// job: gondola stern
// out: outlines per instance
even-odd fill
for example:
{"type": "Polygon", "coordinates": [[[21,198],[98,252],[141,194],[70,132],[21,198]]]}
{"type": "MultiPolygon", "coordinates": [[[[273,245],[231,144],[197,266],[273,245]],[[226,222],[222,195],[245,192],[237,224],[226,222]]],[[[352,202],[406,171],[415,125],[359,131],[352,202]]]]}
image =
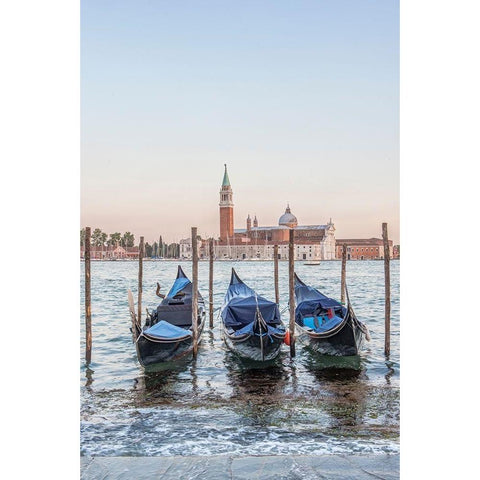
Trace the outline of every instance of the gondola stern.
{"type": "Polygon", "coordinates": [[[183,278],[189,279],[188,278],[187,276],[180,265],[178,265],[177,274],[177,275],[176,279],[183,278]]]}
{"type": "Polygon", "coordinates": [[[295,287],[302,286],[307,286],[299,277],[295,271],[294,276],[294,281],[295,287]]]}
{"type": "Polygon", "coordinates": [[[244,283],[240,278],[233,267],[232,266],[232,271],[231,276],[230,285],[239,284],[239,283],[242,284],[244,283]]]}

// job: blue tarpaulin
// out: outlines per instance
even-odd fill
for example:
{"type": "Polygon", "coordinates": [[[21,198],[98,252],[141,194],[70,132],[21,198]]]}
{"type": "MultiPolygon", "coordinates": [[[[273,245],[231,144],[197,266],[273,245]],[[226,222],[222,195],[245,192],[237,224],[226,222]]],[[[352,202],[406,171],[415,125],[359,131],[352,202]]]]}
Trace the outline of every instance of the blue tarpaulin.
{"type": "MultiPolygon", "coordinates": [[[[247,325],[235,331],[235,336],[240,336],[246,334],[253,334],[255,322],[252,322],[247,325]]],[[[285,334],[285,329],[281,328],[276,328],[267,324],[267,330],[263,332],[263,335],[269,335],[276,334],[281,335],[285,334]]]]}
{"type": "Polygon", "coordinates": [[[303,317],[303,326],[311,328],[317,332],[325,332],[330,330],[342,322],[343,319],[335,315],[330,319],[326,316],[320,316],[316,318],[318,322],[315,322],[315,317],[303,317]]]}
{"type": "Polygon", "coordinates": [[[235,335],[238,336],[244,335],[245,334],[249,334],[253,333],[254,329],[254,326],[255,322],[252,322],[241,328],[235,331],[235,335]]]}
{"type": "Polygon", "coordinates": [[[234,270],[232,268],[232,276],[229,288],[227,291],[221,313],[222,319],[226,327],[239,328],[248,327],[255,319],[257,311],[257,305],[265,322],[271,325],[277,325],[281,324],[280,313],[277,304],[257,295],[255,291],[242,282],[234,270]]]}
{"type": "MultiPolygon", "coordinates": [[[[297,303],[296,312],[296,322],[302,325],[302,319],[315,315],[319,315],[329,309],[333,309],[339,313],[342,312],[342,317],[346,314],[346,309],[339,302],[324,295],[316,289],[305,284],[304,284],[295,273],[295,294],[297,303]]],[[[327,330],[333,328],[336,324],[332,324],[327,330]]]]}
{"type": "MultiPolygon", "coordinates": [[[[168,293],[162,301],[159,306],[176,305],[180,304],[188,305],[192,305],[193,288],[193,284],[187,277],[180,266],[178,266],[177,277],[174,282],[168,293]]],[[[198,301],[200,302],[204,301],[199,291],[198,294],[198,301]]]]}
{"type": "Polygon", "coordinates": [[[184,300],[191,300],[192,290],[192,285],[190,280],[186,276],[180,266],[178,268],[177,277],[174,283],[165,298],[162,302],[162,304],[168,304],[166,303],[174,297],[174,296],[183,291],[185,295],[184,300]]]}
{"type": "Polygon", "coordinates": [[[171,324],[163,320],[161,320],[151,327],[143,332],[149,335],[160,338],[165,338],[172,339],[184,337],[188,335],[191,336],[192,332],[191,331],[171,324]]]}

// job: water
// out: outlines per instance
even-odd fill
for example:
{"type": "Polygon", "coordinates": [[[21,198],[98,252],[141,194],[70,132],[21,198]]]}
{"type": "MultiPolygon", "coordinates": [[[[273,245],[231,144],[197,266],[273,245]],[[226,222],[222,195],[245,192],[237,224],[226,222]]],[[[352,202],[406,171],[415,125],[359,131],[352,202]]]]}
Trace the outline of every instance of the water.
{"type": "MultiPolygon", "coordinates": [[[[392,299],[391,356],[387,362],[383,354],[384,330],[384,278],[383,261],[347,262],[347,278],[350,298],[357,317],[369,327],[371,338],[365,345],[360,356],[345,359],[321,357],[297,345],[297,355],[293,361],[289,359],[289,347],[284,346],[279,358],[265,369],[241,362],[227,350],[222,341],[217,311],[212,331],[208,327],[208,315],[196,361],[186,360],[145,373],[138,363],[130,331],[127,292],[129,287],[137,298],[138,262],[92,262],[92,323],[93,339],[92,362],[89,369],[84,366],[84,342],[81,353],[81,454],[107,456],[201,455],[226,454],[234,455],[368,453],[399,453],[399,262],[391,262],[392,299]]],[[[216,262],[214,277],[214,308],[221,306],[233,265],[241,278],[261,295],[274,300],[273,262],[216,262]]],[[[162,292],[166,293],[175,277],[178,263],[190,277],[192,265],[188,262],[144,262],[143,309],[153,310],[160,300],[155,296],[156,281],[162,285],[162,292]]],[[[324,262],[318,266],[306,266],[297,261],[296,270],[301,279],[339,300],[341,262],[324,262]]],[[[288,300],[288,263],[279,262],[280,311],[285,308],[288,300]]],[[[208,305],[208,261],[199,263],[199,288],[208,305]]],[[[83,265],[81,279],[81,298],[83,314],[83,265]]],[[[84,341],[84,316],[81,320],[81,337],[84,341]]],[[[288,311],[281,316],[288,324],[288,311]]]]}

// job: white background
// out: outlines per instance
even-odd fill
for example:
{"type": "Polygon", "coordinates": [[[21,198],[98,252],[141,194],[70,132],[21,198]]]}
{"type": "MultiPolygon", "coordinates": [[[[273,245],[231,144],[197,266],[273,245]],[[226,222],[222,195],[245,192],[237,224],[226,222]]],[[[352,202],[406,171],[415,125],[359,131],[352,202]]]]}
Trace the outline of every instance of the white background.
{"type": "MultiPolygon", "coordinates": [[[[3,2],[0,12],[1,61],[0,118],[1,125],[2,283],[3,364],[2,375],[2,436],[4,443],[0,468],[3,478],[74,478],[79,476],[79,346],[78,242],[79,220],[79,3],[62,0],[42,1],[3,2]]],[[[401,0],[401,303],[402,307],[401,388],[401,478],[474,478],[478,423],[477,407],[479,316],[475,308],[479,269],[477,252],[479,133],[479,2],[401,0]]]]}

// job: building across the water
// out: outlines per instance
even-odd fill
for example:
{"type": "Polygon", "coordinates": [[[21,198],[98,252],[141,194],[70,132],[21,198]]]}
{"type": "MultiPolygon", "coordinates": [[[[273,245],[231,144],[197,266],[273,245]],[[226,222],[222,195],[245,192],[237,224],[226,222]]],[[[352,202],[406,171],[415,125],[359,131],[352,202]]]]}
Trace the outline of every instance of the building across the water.
{"type": "MultiPolygon", "coordinates": [[[[181,239],[179,242],[179,258],[184,259],[191,259],[193,255],[192,243],[192,239],[190,236],[189,238],[181,239]]],[[[202,240],[199,235],[197,238],[197,250],[199,254],[199,258],[208,258],[208,240],[202,240]]]]}
{"type": "MultiPolygon", "coordinates": [[[[383,239],[377,238],[372,238],[368,239],[336,239],[336,252],[337,258],[342,259],[342,253],[343,245],[347,244],[347,260],[361,260],[384,259],[384,250],[383,239]]],[[[393,242],[389,239],[390,253],[391,258],[399,258],[398,249],[393,247],[393,242]]]]}
{"type": "MultiPolygon", "coordinates": [[[[91,259],[100,260],[113,260],[134,259],[138,259],[139,254],[139,250],[138,246],[128,247],[124,247],[119,245],[115,246],[110,245],[100,246],[96,246],[92,245],[90,248],[90,253],[91,259]]],[[[85,249],[83,244],[80,249],[80,255],[83,259],[85,254],[85,249]]]]}
{"type": "Polygon", "coordinates": [[[293,229],[295,233],[295,259],[300,260],[330,260],[335,259],[335,227],[331,220],[325,225],[299,225],[288,204],[284,213],[279,218],[278,225],[272,226],[260,226],[256,215],[252,221],[249,214],[246,220],[246,229],[234,229],[234,214],[233,193],[226,166],[220,192],[220,237],[215,243],[215,256],[220,259],[273,259],[274,244],[279,246],[279,259],[288,259],[288,252],[289,230],[293,229]]]}

